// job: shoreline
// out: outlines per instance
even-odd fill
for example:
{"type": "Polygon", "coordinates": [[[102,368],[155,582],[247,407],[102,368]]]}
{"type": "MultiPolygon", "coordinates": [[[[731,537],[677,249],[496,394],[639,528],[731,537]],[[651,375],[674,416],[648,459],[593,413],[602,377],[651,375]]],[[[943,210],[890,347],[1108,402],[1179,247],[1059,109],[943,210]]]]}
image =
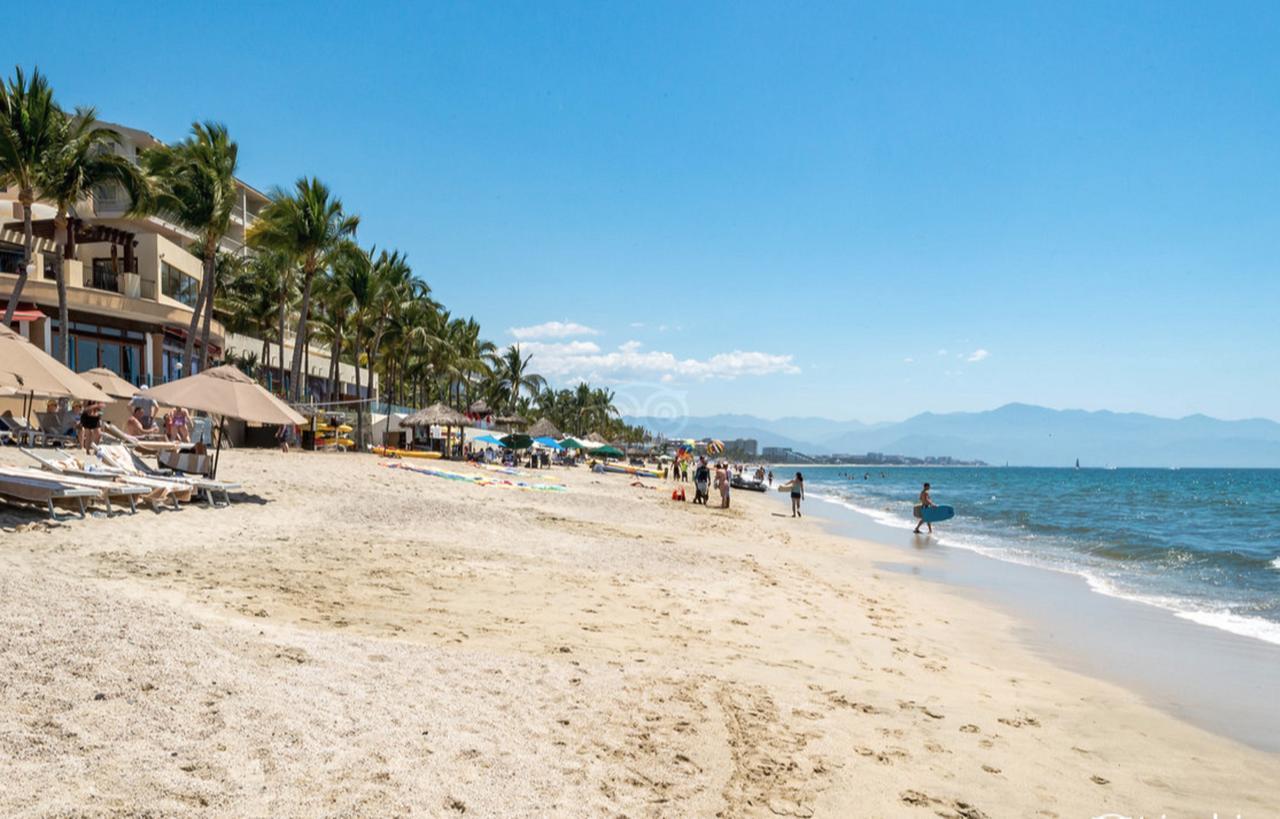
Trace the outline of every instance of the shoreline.
{"type": "Polygon", "coordinates": [[[1071,571],[1013,561],[930,537],[923,539],[839,500],[816,496],[812,501],[828,513],[819,517],[833,534],[855,540],[869,540],[925,562],[883,562],[883,568],[949,586],[1011,614],[1021,622],[1018,632],[1023,645],[1063,668],[1126,687],[1170,715],[1269,753],[1280,753],[1280,710],[1274,706],[1274,692],[1280,689],[1280,646],[1267,640],[1196,621],[1145,601],[1099,591],[1083,576],[1071,571]]]}
{"type": "Polygon", "coordinates": [[[931,816],[1269,815],[1280,802],[1280,759],[1172,717],[1123,686],[1057,665],[1025,644],[1017,613],[958,588],[901,573],[930,571],[930,556],[827,532],[818,515],[795,521],[755,493],[735,491],[730,511],[670,502],[670,483],[561,468],[535,474],[566,485],[563,492],[527,492],[388,469],[374,456],[235,450],[223,453],[223,473],[246,487],[234,507],[102,516],[51,525],[0,508],[4,547],[0,554],[0,659],[10,671],[0,691],[0,814],[150,812],[168,815],[455,815],[931,816]]]}

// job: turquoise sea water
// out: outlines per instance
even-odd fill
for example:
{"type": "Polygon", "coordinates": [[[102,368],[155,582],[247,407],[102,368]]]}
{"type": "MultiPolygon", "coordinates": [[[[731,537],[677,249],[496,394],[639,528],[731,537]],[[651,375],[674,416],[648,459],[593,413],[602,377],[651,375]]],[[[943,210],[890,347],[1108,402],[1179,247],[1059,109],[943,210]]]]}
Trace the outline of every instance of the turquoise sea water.
{"type": "MultiPolygon", "coordinates": [[[[954,506],[957,517],[935,527],[935,541],[944,545],[970,549],[996,558],[1074,573],[1084,577],[1095,591],[1151,604],[1206,625],[1280,644],[1280,470],[1197,469],[1193,470],[1130,469],[803,467],[808,496],[844,505],[894,526],[913,527],[912,509],[924,480],[932,483],[934,502],[954,506]]],[[[790,476],[791,470],[780,468],[777,474],[790,476]]]]}

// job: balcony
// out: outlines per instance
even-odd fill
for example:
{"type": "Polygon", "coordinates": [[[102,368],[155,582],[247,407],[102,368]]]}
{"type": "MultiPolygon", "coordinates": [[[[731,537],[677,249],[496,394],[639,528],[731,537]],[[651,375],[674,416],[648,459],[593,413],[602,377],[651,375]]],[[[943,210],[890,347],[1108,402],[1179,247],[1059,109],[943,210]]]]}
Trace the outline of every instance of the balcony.
{"type": "Polygon", "coordinates": [[[134,299],[156,300],[156,283],[152,281],[144,281],[137,272],[118,272],[102,266],[94,266],[93,270],[85,270],[83,278],[83,287],[90,289],[117,294],[134,299]]]}

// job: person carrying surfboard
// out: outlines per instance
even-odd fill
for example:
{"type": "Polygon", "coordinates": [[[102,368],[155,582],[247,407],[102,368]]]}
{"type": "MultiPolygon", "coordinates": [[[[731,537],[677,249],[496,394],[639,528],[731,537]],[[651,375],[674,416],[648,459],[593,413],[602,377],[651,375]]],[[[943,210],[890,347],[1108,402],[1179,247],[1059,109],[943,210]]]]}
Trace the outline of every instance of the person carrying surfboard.
{"type": "MultiPolygon", "coordinates": [[[[931,483],[925,482],[919,497],[921,510],[935,506],[931,498],[931,483]]],[[[924,520],[924,517],[922,513],[920,520],[917,524],[914,530],[914,534],[920,534],[920,526],[923,524],[928,526],[928,530],[931,535],[932,531],[932,523],[924,520]]]]}

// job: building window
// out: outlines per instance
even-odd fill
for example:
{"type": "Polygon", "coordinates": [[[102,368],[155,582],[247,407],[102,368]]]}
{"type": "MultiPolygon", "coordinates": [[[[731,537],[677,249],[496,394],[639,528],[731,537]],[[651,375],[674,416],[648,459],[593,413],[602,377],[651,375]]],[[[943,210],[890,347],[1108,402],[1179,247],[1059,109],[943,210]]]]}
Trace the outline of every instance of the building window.
{"type": "Polygon", "coordinates": [[[56,254],[52,253],[43,253],[43,278],[46,280],[56,280],[57,262],[56,254]]]}
{"type": "Polygon", "coordinates": [[[89,284],[91,288],[112,292],[120,292],[119,283],[119,273],[121,265],[117,261],[110,258],[94,258],[92,262],[92,277],[89,284]]]}
{"type": "Polygon", "coordinates": [[[0,244],[0,273],[18,274],[21,270],[23,265],[24,252],[20,246],[5,244],[0,244]]]}
{"type": "MultiPolygon", "coordinates": [[[[75,322],[70,323],[70,364],[73,370],[81,372],[100,367],[106,367],[135,385],[141,386],[145,381],[144,350],[145,352],[144,335],[136,331],[124,331],[118,328],[75,322]]],[[[51,319],[51,332],[57,335],[59,324],[57,319],[51,319]]]]}
{"type": "Polygon", "coordinates": [[[161,262],[161,288],[164,295],[174,299],[187,306],[194,308],[198,298],[199,282],[193,277],[184,273],[166,262],[161,262]]]}

